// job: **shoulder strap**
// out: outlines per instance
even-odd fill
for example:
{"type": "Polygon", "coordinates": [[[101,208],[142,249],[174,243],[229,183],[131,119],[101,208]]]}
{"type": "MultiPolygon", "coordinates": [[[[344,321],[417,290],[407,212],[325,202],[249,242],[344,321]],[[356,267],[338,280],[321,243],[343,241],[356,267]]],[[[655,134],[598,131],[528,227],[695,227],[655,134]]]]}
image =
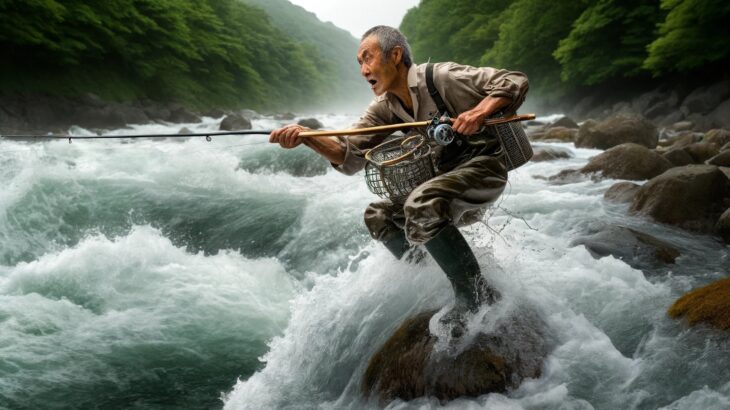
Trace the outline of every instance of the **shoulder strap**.
{"type": "Polygon", "coordinates": [[[431,97],[435,103],[440,114],[444,114],[451,115],[435,85],[434,81],[433,70],[434,63],[428,63],[426,69],[426,81],[428,90],[431,97]]]}

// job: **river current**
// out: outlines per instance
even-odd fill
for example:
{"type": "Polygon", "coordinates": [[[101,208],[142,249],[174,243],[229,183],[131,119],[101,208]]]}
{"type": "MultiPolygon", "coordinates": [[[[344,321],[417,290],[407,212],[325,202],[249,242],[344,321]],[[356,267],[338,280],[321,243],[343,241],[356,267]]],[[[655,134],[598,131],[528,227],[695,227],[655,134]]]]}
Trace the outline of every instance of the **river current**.
{"type": "MultiPolygon", "coordinates": [[[[418,266],[394,260],[383,246],[371,240],[362,223],[363,209],[376,198],[368,191],[362,176],[343,176],[304,147],[286,151],[268,143],[264,135],[158,140],[0,141],[0,409],[112,408],[341,409],[378,408],[378,403],[363,399],[359,382],[370,358],[404,319],[425,310],[441,308],[454,298],[447,280],[431,258],[418,266]]],[[[468,408],[513,409],[730,409],[730,344],[726,334],[700,327],[691,328],[666,316],[666,308],[684,292],[730,275],[730,250],[716,239],[628,216],[627,206],[604,202],[602,193],[616,181],[586,179],[552,186],[543,177],[583,164],[600,150],[576,149],[572,144],[549,144],[572,151],[573,158],[528,164],[510,173],[510,185],[483,222],[463,229],[489,280],[498,285],[504,299],[530,305],[541,314],[555,340],[539,379],[527,380],[515,391],[441,403],[432,399],[390,403],[392,409],[468,408]],[[638,270],[611,256],[595,260],[583,246],[570,246],[572,240],[601,224],[629,226],[665,240],[683,252],[674,265],[638,270]]],[[[112,133],[176,133],[182,125],[135,125],[112,133]]],[[[317,115],[327,128],[346,128],[355,118],[341,115],[317,115]]],[[[201,124],[182,124],[194,131],[216,130],[221,119],[205,118],[201,124]]],[[[254,128],[272,128],[282,123],[266,117],[252,121],[254,128]]],[[[481,316],[500,313],[486,307],[481,316]]]]}

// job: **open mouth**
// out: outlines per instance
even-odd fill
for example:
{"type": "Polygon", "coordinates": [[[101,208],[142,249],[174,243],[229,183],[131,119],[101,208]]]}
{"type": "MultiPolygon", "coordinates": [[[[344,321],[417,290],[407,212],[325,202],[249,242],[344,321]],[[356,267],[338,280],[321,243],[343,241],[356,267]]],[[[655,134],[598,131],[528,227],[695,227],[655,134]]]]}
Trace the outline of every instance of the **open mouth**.
{"type": "Polygon", "coordinates": [[[369,84],[370,83],[372,89],[374,87],[377,82],[376,80],[372,79],[368,80],[369,84]]]}

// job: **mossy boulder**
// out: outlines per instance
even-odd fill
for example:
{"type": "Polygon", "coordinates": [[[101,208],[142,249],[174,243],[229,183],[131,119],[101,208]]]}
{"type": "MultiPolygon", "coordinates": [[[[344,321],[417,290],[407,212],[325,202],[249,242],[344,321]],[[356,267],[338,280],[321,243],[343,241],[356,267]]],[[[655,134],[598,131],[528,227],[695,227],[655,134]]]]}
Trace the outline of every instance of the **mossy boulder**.
{"type": "Polygon", "coordinates": [[[725,278],[700,288],[691,291],[681,297],[669,308],[668,313],[670,317],[677,318],[684,318],[690,325],[694,325],[702,323],[724,330],[730,330],[730,278],[725,278]]]}
{"type": "Polygon", "coordinates": [[[536,378],[540,376],[543,362],[549,351],[545,333],[546,326],[534,311],[519,309],[505,316],[488,333],[479,333],[465,346],[456,350],[446,349],[440,352],[436,348],[438,338],[429,331],[429,322],[435,312],[427,312],[406,320],[377,353],[373,355],[363,377],[362,388],[365,395],[377,397],[382,405],[397,399],[410,400],[421,397],[435,397],[443,402],[462,397],[474,397],[493,392],[503,393],[518,386],[525,378],[536,378]]]}

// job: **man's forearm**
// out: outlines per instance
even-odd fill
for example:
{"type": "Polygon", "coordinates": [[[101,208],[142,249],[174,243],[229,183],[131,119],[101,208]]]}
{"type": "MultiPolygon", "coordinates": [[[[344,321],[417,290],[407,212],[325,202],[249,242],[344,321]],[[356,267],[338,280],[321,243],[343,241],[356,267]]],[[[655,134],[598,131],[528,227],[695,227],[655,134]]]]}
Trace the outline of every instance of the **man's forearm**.
{"type": "Polygon", "coordinates": [[[509,105],[512,101],[512,99],[505,97],[497,97],[487,96],[474,108],[483,115],[488,116],[498,111],[502,108],[509,105]]]}
{"type": "Polygon", "coordinates": [[[304,138],[303,143],[332,163],[338,165],[342,164],[345,159],[346,149],[336,137],[314,137],[312,138],[304,138]]]}

